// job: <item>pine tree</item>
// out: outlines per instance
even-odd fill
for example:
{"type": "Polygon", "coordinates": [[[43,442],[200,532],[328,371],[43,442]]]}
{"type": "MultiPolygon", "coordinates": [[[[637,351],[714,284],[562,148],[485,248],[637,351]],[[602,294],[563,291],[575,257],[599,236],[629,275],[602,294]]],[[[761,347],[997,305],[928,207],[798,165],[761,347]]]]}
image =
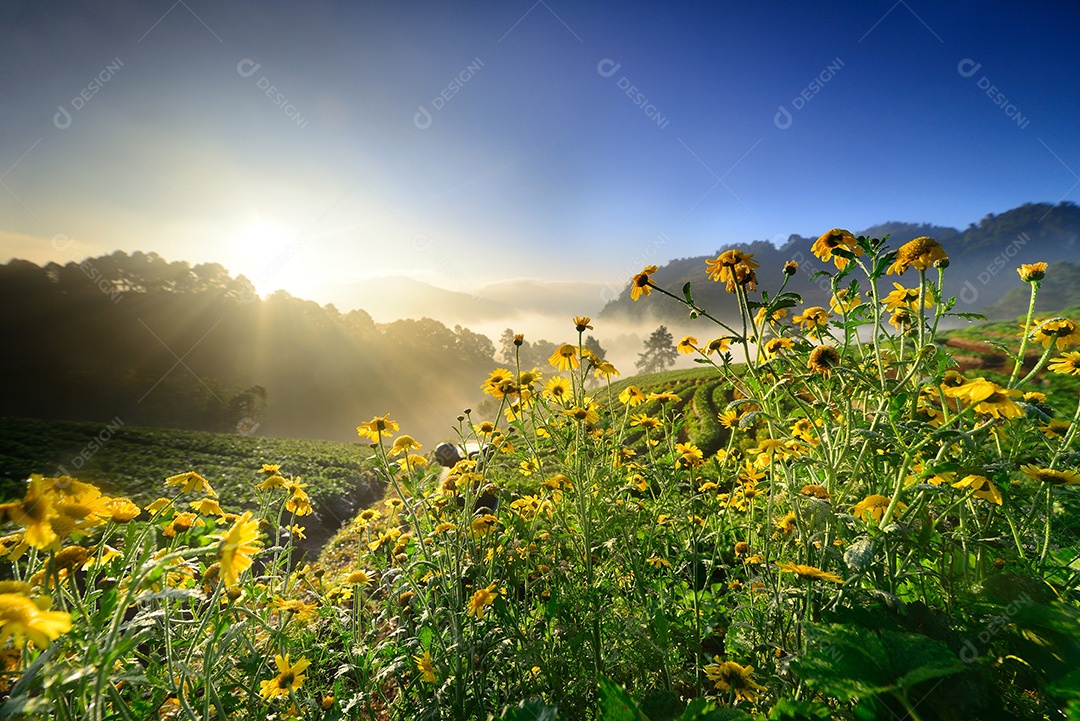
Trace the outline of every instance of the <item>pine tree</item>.
{"type": "Polygon", "coordinates": [[[644,343],[645,350],[640,355],[635,367],[642,373],[648,373],[661,372],[674,365],[678,355],[672,335],[665,326],[661,324],[644,343]]]}

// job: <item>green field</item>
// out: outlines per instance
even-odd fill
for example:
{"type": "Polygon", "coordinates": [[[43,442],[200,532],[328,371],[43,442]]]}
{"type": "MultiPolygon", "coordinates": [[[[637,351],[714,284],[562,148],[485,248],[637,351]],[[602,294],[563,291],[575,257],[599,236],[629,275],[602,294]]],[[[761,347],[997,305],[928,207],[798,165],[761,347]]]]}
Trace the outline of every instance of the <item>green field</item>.
{"type": "Polygon", "coordinates": [[[370,470],[370,448],[366,445],[201,432],[128,426],[116,420],[110,423],[69,422],[6,417],[0,418],[0,498],[6,501],[21,498],[25,492],[25,480],[32,472],[50,476],[64,474],[101,486],[105,493],[128,496],[141,505],[172,492],[162,482],[171,475],[193,470],[207,479],[231,508],[250,508],[256,505],[255,483],[260,479],[259,469],[263,463],[280,464],[283,475],[300,477],[310,495],[320,523],[334,528],[382,487],[370,470]]]}

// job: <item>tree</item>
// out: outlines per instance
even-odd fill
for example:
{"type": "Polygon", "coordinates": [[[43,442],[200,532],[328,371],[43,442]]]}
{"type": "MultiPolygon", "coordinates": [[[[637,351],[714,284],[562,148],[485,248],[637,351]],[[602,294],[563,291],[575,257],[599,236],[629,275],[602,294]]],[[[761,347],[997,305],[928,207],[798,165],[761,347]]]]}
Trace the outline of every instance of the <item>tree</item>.
{"type": "Polygon", "coordinates": [[[644,343],[645,350],[640,355],[635,367],[641,372],[646,373],[661,372],[674,365],[678,355],[672,336],[665,326],[661,324],[644,343]]]}
{"type": "Polygon", "coordinates": [[[507,364],[514,364],[516,355],[516,347],[514,341],[514,331],[510,328],[505,329],[500,337],[500,351],[499,360],[507,364]]]}
{"type": "Polygon", "coordinates": [[[606,351],[596,339],[594,336],[590,335],[586,337],[583,345],[587,349],[593,352],[596,356],[602,360],[606,359],[606,351]]]}

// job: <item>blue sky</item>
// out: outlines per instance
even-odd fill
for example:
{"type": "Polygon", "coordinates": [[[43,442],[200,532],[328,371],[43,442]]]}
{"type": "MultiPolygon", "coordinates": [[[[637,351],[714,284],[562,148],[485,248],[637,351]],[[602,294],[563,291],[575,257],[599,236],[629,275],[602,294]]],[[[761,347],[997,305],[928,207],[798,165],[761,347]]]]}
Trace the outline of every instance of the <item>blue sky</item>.
{"type": "Polygon", "coordinates": [[[486,284],[516,278],[621,284],[645,262],[713,253],[727,244],[900,220],[958,227],[1027,202],[1077,201],[1080,193],[1080,78],[1073,40],[1080,10],[1071,3],[792,2],[647,4],[558,1],[218,3],[202,0],[91,2],[5,2],[0,16],[0,263],[12,257],[63,262],[119,249],[154,251],[169,259],[221,263],[267,292],[278,288],[325,303],[335,285],[378,275],[408,275],[451,290],[476,291],[486,284]]]}

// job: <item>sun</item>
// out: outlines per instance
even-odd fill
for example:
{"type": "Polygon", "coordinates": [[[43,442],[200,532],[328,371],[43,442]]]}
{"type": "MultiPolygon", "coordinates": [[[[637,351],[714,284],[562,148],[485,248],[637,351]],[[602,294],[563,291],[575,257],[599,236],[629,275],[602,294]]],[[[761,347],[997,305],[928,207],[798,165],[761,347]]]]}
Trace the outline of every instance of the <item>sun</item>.
{"type": "Polygon", "coordinates": [[[296,234],[285,225],[256,214],[237,223],[236,228],[227,241],[225,253],[228,257],[227,267],[235,274],[244,274],[260,294],[268,293],[281,286],[282,282],[280,263],[275,260],[288,252],[289,245],[296,240],[296,234]]]}

